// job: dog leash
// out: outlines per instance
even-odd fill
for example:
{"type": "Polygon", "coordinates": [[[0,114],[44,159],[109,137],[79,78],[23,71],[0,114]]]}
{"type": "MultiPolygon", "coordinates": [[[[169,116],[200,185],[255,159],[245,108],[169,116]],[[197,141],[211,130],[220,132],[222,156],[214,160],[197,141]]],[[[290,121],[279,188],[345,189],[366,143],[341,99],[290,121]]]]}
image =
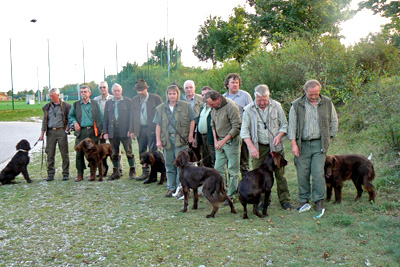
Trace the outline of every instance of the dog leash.
{"type": "Polygon", "coordinates": [[[45,151],[44,142],[44,138],[42,141],[42,152],[41,167],[41,172],[43,168],[44,156],[44,149],[45,151]]]}

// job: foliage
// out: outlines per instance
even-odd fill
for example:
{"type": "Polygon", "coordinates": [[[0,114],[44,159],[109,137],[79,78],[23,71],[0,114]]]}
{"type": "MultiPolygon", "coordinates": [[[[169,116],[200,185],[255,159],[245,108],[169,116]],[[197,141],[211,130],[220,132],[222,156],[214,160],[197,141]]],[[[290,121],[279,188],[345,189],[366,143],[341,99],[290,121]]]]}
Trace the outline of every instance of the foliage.
{"type": "Polygon", "coordinates": [[[196,38],[196,43],[192,48],[193,53],[197,56],[200,61],[206,61],[211,60],[215,68],[217,62],[222,62],[233,58],[239,62],[243,62],[246,56],[252,52],[259,44],[259,38],[258,34],[253,27],[251,27],[250,22],[244,8],[239,6],[233,9],[234,15],[230,16],[228,21],[224,21],[219,17],[209,17],[200,28],[199,34],[196,38]]]}
{"type": "Polygon", "coordinates": [[[364,86],[363,91],[360,95],[355,96],[353,100],[349,102],[346,108],[348,109],[344,118],[346,128],[358,131],[370,128],[370,127],[376,129],[375,133],[376,137],[382,138],[391,149],[398,150],[400,149],[400,118],[398,110],[400,105],[400,76],[394,76],[390,78],[380,78],[364,86]]]}
{"type": "Polygon", "coordinates": [[[328,33],[333,36],[337,36],[339,32],[338,23],[347,20],[353,15],[349,8],[350,0],[294,0],[290,1],[282,0],[248,0],[248,3],[255,8],[255,14],[250,14],[251,19],[255,28],[259,29],[262,35],[266,37],[267,43],[278,44],[283,44],[292,38],[303,37],[309,38],[313,37],[319,37],[323,34],[328,33]]]}
{"type": "MultiPolygon", "coordinates": [[[[168,41],[164,38],[156,42],[156,46],[155,47],[151,52],[151,57],[148,61],[147,64],[152,64],[166,67],[167,65],[168,67],[168,41]]],[[[174,39],[169,39],[170,62],[170,66],[177,66],[180,62],[181,54],[182,52],[175,43],[174,39]],[[173,47],[176,46],[175,48],[173,47]]]]}
{"type": "Polygon", "coordinates": [[[379,14],[384,17],[390,18],[390,22],[384,26],[386,30],[392,34],[391,40],[396,47],[400,48],[400,2],[396,0],[390,0],[392,1],[384,0],[366,0],[368,1],[363,1],[359,3],[359,10],[368,9],[372,10],[374,14],[379,14]]]}

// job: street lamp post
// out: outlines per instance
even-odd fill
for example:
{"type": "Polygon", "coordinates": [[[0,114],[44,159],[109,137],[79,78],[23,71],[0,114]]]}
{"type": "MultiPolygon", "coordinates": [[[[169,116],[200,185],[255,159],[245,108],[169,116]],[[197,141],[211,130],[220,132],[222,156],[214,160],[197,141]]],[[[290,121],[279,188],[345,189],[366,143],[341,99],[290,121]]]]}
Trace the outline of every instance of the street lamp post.
{"type": "Polygon", "coordinates": [[[10,40],[10,58],[11,74],[11,78],[12,94],[12,108],[14,111],[14,99],[13,88],[14,90],[13,85],[13,77],[12,62],[12,52],[11,37],[10,40]]]}

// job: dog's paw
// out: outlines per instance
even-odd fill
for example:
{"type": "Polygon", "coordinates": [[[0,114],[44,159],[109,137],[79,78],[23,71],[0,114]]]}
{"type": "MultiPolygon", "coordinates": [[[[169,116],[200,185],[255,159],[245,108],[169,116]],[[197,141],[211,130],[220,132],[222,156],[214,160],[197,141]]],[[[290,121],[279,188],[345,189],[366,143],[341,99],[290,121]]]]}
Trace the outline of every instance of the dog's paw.
{"type": "Polygon", "coordinates": [[[211,214],[210,214],[205,217],[207,218],[213,218],[215,217],[211,214]]]}
{"type": "Polygon", "coordinates": [[[181,208],[181,212],[187,212],[187,209],[183,208],[182,210],[181,208]]]}

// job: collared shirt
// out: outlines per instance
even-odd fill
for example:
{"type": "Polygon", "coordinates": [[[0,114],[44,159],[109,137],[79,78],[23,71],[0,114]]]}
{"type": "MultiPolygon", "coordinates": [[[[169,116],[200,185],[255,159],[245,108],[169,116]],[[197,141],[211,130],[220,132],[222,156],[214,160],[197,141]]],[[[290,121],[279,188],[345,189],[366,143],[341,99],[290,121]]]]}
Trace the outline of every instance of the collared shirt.
{"type": "Polygon", "coordinates": [[[118,100],[117,101],[114,97],[112,100],[114,103],[115,101],[114,112],[115,118],[118,119],[118,114],[119,116],[118,111],[118,103],[123,100],[123,96],[120,96],[122,97],[118,100]]]}
{"type": "Polygon", "coordinates": [[[148,125],[147,110],[147,103],[149,98],[149,94],[148,93],[145,99],[146,100],[142,100],[142,99],[140,96],[139,99],[141,104],[140,119],[140,125],[142,126],[146,126],[148,125]]]}
{"type": "MultiPolygon", "coordinates": [[[[64,127],[63,116],[63,114],[61,108],[61,100],[59,104],[52,103],[51,101],[50,106],[48,111],[47,120],[47,127],[50,128],[60,128],[64,127]]],[[[44,114],[42,125],[42,130],[44,131],[48,129],[44,129],[45,125],[45,123],[46,117],[45,119],[46,114],[44,114]]]]}
{"type": "Polygon", "coordinates": [[[92,100],[96,100],[99,104],[100,110],[103,115],[104,115],[104,111],[105,105],[108,99],[109,100],[114,98],[114,96],[110,94],[108,94],[106,98],[104,98],[103,100],[102,95],[97,96],[92,100]]]}
{"type": "MultiPolygon", "coordinates": [[[[305,116],[304,127],[302,135],[302,140],[310,140],[317,139],[321,138],[321,135],[319,123],[318,109],[318,105],[322,99],[319,98],[316,105],[313,106],[306,97],[305,106],[305,116]]],[[[288,139],[292,140],[296,139],[297,117],[296,112],[292,104],[289,115],[288,139]]],[[[338,130],[338,119],[336,111],[334,106],[332,102],[331,120],[331,124],[330,135],[335,136],[338,130]]]]}
{"type": "Polygon", "coordinates": [[[244,108],[245,107],[249,104],[253,102],[252,98],[249,93],[243,90],[239,89],[237,94],[231,95],[230,96],[229,91],[223,94],[223,96],[233,100],[239,106],[239,110],[241,119],[243,118],[243,114],[244,108]]]}
{"type": "MultiPolygon", "coordinates": [[[[87,104],[85,104],[81,99],[79,103],[80,103],[82,110],[82,118],[80,124],[81,127],[90,127],[94,126],[93,119],[92,111],[91,106],[91,101],[90,98],[87,104]]],[[[76,117],[76,111],[74,107],[74,105],[72,105],[68,118],[71,123],[73,123],[77,122],[76,117]]],[[[99,112],[100,121],[104,120],[103,119],[103,116],[101,112],[99,112]]]]}
{"type": "Polygon", "coordinates": [[[207,103],[204,103],[203,106],[203,108],[200,114],[199,119],[198,129],[201,134],[207,134],[208,132],[207,119],[211,111],[211,107],[208,106],[207,103]]]}

